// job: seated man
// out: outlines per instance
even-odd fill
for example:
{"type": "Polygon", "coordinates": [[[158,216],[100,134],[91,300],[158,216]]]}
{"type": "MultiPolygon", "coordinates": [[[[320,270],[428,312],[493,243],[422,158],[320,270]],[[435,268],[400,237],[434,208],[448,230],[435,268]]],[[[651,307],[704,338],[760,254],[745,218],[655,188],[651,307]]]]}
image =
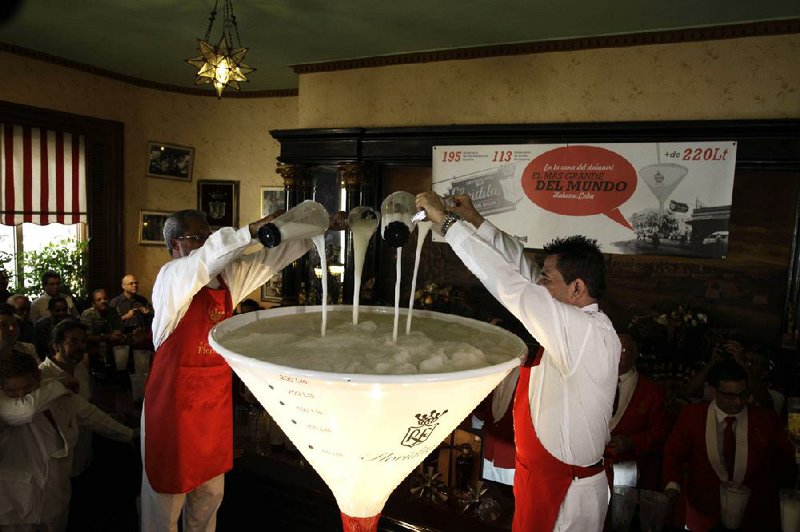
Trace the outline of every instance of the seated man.
{"type": "Polygon", "coordinates": [[[0,303],[0,360],[7,358],[13,353],[24,353],[33,357],[38,364],[40,360],[36,353],[36,348],[31,344],[19,341],[19,321],[14,314],[14,309],[7,303],[0,303]]]}
{"type": "Polygon", "coordinates": [[[42,360],[48,357],[50,353],[51,335],[53,328],[61,321],[69,316],[69,312],[67,303],[65,299],[61,297],[53,297],[48,302],[48,309],[49,313],[47,317],[41,319],[36,322],[34,336],[36,351],[42,360]]]}
{"type": "Polygon", "coordinates": [[[32,302],[30,313],[30,320],[34,325],[41,319],[50,316],[49,303],[52,298],[64,298],[68,309],[68,313],[76,318],[80,317],[78,311],[70,295],[61,294],[61,278],[58,273],[51,271],[46,271],[42,277],[42,282],[43,294],[32,302]]]}
{"type": "Polygon", "coordinates": [[[0,360],[7,358],[14,352],[19,352],[27,354],[33,357],[38,363],[39,359],[36,353],[35,347],[31,344],[19,341],[19,321],[14,313],[13,307],[6,303],[0,303],[0,360]]]}
{"type": "Polygon", "coordinates": [[[713,400],[709,403],[701,403],[685,406],[680,415],[664,449],[664,468],[665,492],[672,501],[676,500],[681,490],[685,490],[686,504],[686,526],[692,530],[708,530],[720,524],[720,483],[732,480],[743,484],[752,489],[740,530],[780,530],[778,487],[784,484],[791,485],[795,475],[794,451],[787,438],[780,420],[772,409],[748,405],[747,374],[741,365],[732,360],[718,362],[709,375],[713,400]]]}
{"type": "Polygon", "coordinates": [[[635,364],[639,354],[639,345],[635,337],[626,332],[618,335],[622,346],[619,367],[619,380],[612,418],[609,424],[611,439],[606,446],[605,457],[605,467],[612,485],[621,485],[655,490],[660,488],[661,453],[671,427],[664,405],[664,393],[656,382],[637,372],[635,364]]]}
{"type": "Polygon", "coordinates": [[[27,296],[19,294],[15,294],[8,299],[8,303],[12,305],[19,322],[19,341],[33,344],[35,339],[35,329],[34,324],[30,322],[29,315],[30,317],[31,303],[27,296]]]}
{"type": "Polygon", "coordinates": [[[116,310],[121,319],[122,331],[124,334],[129,335],[136,330],[142,330],[149,331],[153,318],[153,308],[149,301],[138,293],[138,282],[135,276],[131,274],[127,274],[122,279],[122,286],[123,292],[119,295],[110,300],[109,305],[112,309],[116,310]]]}
{"type": "MultiPolygon", "coordinates": [[[[0,517],[0,525],[15,525],[38,524],[33,530],[51,530],[58,531],[66,529],[71,492],[69,478],[72,465],[72,451],[77,439],[79,426],[87,426],[98,433],[115,440],[129,442],[134,439],[135,431],[118,423],[94,406],[75,394],[65,394],[52,401],[44,411],[33,415],[31,422],[13,427],[4,427],[0,434],[0,507],[3,513],[0,517]]],[[[8,399],[21,399],[36,391],[41,383],[41,375],[35,361],[29,355],[14,353],[10,358],[0,361],[0,387],[8,399]]]]}
{"type": "Polygon", "coordinates": [[[121,322],[117,311],[109,308],[109,301],[105,289],[97,289],[92,292],[92,306],[81,314],[80,320],[87,328],[87,334],[86,339],[93,355],[99,353],[104,358],[106,353],[103,349],[103,344],[110,345],[118,344],[123,341],[124,336],[121,330],[121,322]]]}

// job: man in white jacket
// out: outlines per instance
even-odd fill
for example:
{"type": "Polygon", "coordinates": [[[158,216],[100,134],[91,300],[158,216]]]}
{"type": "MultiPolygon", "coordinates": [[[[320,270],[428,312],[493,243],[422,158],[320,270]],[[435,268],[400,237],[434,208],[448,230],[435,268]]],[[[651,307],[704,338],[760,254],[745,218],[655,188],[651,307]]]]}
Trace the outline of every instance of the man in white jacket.
{"type": "Polygon", "coordinates": [[[543,348],[521,368],[514,406],[516,461],[514,484],[515,510],[513,529],[517,532],[564,530],[602,531],[609,493],[602,462],[616,387],[620,342],[610,320],[599,310],[597,302],[605,287],[605,267],[603,257],[594,241],[581,236],[557,239],[545,247],[546,258],[542,270],[524,255],[522,245],[514,238],[500,231],[479,214],[467,195],[453,196],[451,210],[446,210],[443,200],[432,191],[417,196],[417,207],[426,210],[428,219],[441,225],[441,232],[455,253],[500,303],[515,315],[543,348]]]}
{"type": "MultiPolygon", "coordinates": [[[[72,453],[78,438],[79,427],[86,427],[104,436],[118,441],[132,442],[136,431],[119,423],[78,395],[67,393],[53,400],[42,410],[32,415],[30,422],[16,426],[3,426],[0,430],[0,525],[31,525],[31,530],[57,532],[66,530],[71,492],[70,479],[73,458],[72,453]]],[[[0,362],[0,385],[5,396],[11,400],[29,397],[40,387],[41,374],[34,359],[28,354],[14,353],[0,362]]]]}

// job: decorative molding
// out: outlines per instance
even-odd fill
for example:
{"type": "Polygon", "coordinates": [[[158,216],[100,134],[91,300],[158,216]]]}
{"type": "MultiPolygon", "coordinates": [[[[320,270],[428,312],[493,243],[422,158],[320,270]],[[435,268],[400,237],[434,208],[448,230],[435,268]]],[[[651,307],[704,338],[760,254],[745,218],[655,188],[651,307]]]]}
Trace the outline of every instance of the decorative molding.
{"type": "MultiPolygon", "coordinates": [[[[196,96],[218,97],[209,84],[209,89],[183,87],[139,78],[119,73],[99,67],[89,65],[68,59],[2,42],[0,42],[0,51],[48,63],[73,69],[79,71],[144,88],[196,96]]],[[[270,98],[298,96],[298,88],[279,89],[244,91],[239,92],[235,91],[225,92],[225,98],[270,98]]]]}
{"type": "Polygon", "coordinates": [[[295,73],[302,74],[420,63],[487,58],[491,57],[556,52],[564,52],[604,48],[615,48],[650,45],[673,44],[678,43],[800,33],[800,19],[787,19],[731,25],[601,36],[507,44],[408,53],[315,63],[307,63],[291,65],[295,73]]]}
{"type": "MultiPolygon", "coordinates": [[[[417,52],[315,63],[307,63],[292,65],[294,72],[300,74],[444,61],[476,59],[503,56],[609,48],[678,43],[800,33],[800,18],[719,26],[565,39],[417,52]]],[[[197,96],[216,97],[215,91],[209,89],[184,87],[135,77],[0,41],[0,51],[68,68],[145,88],[197,96]]],[[[256,90],[226,93],[226,98],[270,98],[299,96],[298,88],[256,90]]]]}

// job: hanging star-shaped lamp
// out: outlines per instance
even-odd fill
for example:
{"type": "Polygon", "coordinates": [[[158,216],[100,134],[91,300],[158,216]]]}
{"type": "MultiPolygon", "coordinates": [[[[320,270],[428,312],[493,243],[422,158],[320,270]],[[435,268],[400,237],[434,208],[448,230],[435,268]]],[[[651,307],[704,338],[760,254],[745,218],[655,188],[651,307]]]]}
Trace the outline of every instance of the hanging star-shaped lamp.
{"type": "Polygon", "coordinates": [[[202,55],[185,60],[191,65],[199,69],[196,75],[195,84],[213,83],[218,97],[221,98],[223,91],[228,85],[240,91],[239,82],[248,82],[246,75],[256,70],[243,62],[246,53],[248,49],[241,46],[235,14],[233,14],[232,0],[224,0],[224,15],[222,35],[217,45],[212,45],[209,40],[216,16],[217,3],[209,16],[209,25],[204,39],[197,40],[199,50],[202,55]],[[233,39],[234,31],[238,47],[232,47],[233,39]]]}

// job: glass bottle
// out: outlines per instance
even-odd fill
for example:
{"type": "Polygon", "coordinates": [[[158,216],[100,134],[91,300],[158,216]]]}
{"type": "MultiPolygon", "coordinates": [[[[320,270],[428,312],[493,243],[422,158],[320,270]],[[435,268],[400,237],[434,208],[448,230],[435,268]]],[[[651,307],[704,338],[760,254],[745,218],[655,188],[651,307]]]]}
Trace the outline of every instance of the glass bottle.
{"type": "Polygon", "coordinates": [[[285,241],[299,239],[310,238],[324,233],[329,225],[329,216],[325,208],[320,204],[311,200],[306,200],[291,209],[271,222],[260,227],[258,231],[258,239],[265,247],[270,248],[274,247],[285,241]]]}
{"type": "Polygon", "coordinates": [[[409,192],[399,191],[391,194],[385,198],[381,205],[381,234],[384,240],[389,246],[397,248],[403,246],[407,241],[413,228],[412,218],[416,213],[415,196],[409,192]]]}
{"type": "Polygon", "coordinates": [[[460,446],[460,453],[456,459],[455,471],[456,487],[466,491],[469,489],[469,485],[471,481],[474,461],[474,455],[471,445],[465,443],[460,446]]]}

